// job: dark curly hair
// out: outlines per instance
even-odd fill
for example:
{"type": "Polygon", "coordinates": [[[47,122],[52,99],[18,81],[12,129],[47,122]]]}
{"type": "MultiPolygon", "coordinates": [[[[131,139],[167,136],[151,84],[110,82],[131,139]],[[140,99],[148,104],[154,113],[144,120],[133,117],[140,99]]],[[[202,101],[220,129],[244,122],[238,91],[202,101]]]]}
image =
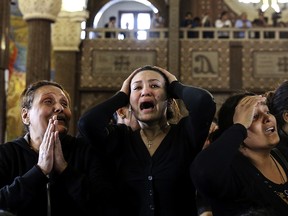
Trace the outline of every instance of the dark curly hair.
{"type": "Polygon", "coordinates": [[[211,140],[213,141],[217,139],[224,131],[234,124],[233,122],[233,118],[235,111],[235,109],[238,104],[244,97],[251,96],[255,95],[255,93],[245,91],[245,92],[236,93],[226,99],[226,100],[221,107],[218,112],[218,118],[217,116],[218,122],[218,129],[215,130],[211,135],[211,140]]]}
{"type": "Polygon", "coordinates": [[[275,116],[277,123],[279,129],[283,128],[283,127],[286,123],[282,116],[286,112],[288,112],[288,80],[286,80],[269,96],[268,105],[269,108],[271,113],[275,116]]]}

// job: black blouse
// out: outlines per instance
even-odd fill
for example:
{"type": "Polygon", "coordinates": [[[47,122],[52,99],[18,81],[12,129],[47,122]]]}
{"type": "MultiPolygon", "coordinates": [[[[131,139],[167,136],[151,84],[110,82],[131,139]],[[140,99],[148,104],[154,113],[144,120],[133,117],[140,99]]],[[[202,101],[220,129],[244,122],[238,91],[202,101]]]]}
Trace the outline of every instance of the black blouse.
{"type": "Polygon", "coordinates": [[[128,96],[122,92],[119,92],[114,96],[108,100],[94,107],[84,115],[79,122],[79,131],[84,137],[88,138],[93,146],[104,151],[107,157],[107,162],[113,165],[109,167],[112,177],[115,181],[115,197],[116,208],[120,211],[120,215],[143,216],[177,216],[182,215],[197,216],[195,201],[195,189],[189,176],[189,167],[194,158],[202,148],[208,133],[210,125],[214,116],[216,107],[212,95],[205,90],[198,88],[183,85],[175,80],[170,86],[171,93],[183,101],[190,114],[186,117],[182,118],[178,124],[172,124],[170,130],[154,154],[151,157],[140,135],[140,130],[133,131],[125,125],[120,125],[108,126],[109,119],[118,108],[125,106],[128,102],[128,96]]]}

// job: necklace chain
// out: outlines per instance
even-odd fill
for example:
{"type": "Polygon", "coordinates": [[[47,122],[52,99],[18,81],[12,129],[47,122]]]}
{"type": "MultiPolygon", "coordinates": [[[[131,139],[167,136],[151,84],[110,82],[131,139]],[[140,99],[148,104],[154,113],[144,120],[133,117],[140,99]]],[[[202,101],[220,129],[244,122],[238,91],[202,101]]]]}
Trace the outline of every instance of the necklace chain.
{"type": "Polygon", "coordinates": [[[159,136],[161,133],[165,133],[167,128],[170,126],[167,122],[167,126],[166,124],[165,127],[162,128],[156,135],[149,139],[147,135],[145,133],[143,129],[140,130],[140,134],[141,133],[144,138],[145,136],[145,138],[147,142],[147,144],[145,143],[147,146],[149,150],[153,144],[153,140],[155,140],[155,138],[159,136]]]}
{"type": "Polygon", "coordinates": [[[156,134],[153,138],[149,139],[145,133],[143,129],[141,129],[140,133],[141,131],[141,133],[145,138],[147,142],[147,146],[149,150],[153,144],[153,140],[159,135],[163,132],[162,131],[161,129],[160,132],[156,134]]]}
{"type": "Polygon", "coordinates": [[[272,160],[274,163],[277,169],[280,174],[282,182],[285,183],[285,179],[277,163],[275,159],[272,155],[269,156],[273,159],[272,160]]]}

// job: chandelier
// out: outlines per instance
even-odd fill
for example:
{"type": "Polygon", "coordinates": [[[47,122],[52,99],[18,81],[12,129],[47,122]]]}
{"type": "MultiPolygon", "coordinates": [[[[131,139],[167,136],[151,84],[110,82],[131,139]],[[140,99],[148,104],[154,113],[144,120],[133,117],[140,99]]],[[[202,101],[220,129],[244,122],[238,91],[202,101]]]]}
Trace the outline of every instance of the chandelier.
{"type": "Polygon", "coordinates": [[[246,3],[261,4],[261,9],[263,12],[267,10],[269,7],[273,8],[275,12],[279,13],[281,11],[280,6],[280,4],[283,4],[288,3],[288,0],[237,0],[242,3],[246,3]]]}

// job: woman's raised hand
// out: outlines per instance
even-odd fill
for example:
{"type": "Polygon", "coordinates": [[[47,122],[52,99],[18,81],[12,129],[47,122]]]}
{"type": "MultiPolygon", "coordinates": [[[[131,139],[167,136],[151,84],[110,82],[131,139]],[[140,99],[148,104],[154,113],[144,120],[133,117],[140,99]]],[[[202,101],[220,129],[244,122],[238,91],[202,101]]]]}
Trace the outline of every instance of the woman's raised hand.
{"type": "Polygon", "coordinates": [[[120,91],[124,92],[125,94],[129,95],[130,91],[130,85],[131,81],[135,74],[139,69],[139,68],[135,70],[134,70],[123,83],[120,91]]]}
{"type": "Polygon", "coordinates": [[[239,123],[243,125],[248,129],[252,123],[255,113],[256,107],[261,103],[265,103],[267,98],[260,95],[255,95],[257,96],[247,96],[242,99],[237,106],[236,105],[235,112],[233,118],[233,120],[234,124],[239,123]]]}
{"type": "MultiPolygon", "coordinates": [[[[62,173],[65,169],[67,167],[67,163],[64,158],[62,150],[61,142],[59,138],[59,131],[56,131],[55,129],[54,138],[55,143],[54,146],[54,162],[53,166],[54,170],[58,173],[62,173]]],[[[57,117],[55,114],[53,117],[53,121],[56,129],[58,128],[58,122],[57,117]]]]}
{"type": "Polygon", "coordinates": [[[55,140],[54,136],[55,132],[55,126],[53,120],[54,119],[49,119],[49,122],[45,133],[41,144],[39,148],[39,155],[37,164],[44,174],[47,175],[50,173],[53,167],[54,155],[54,146],[55,140]]]}
{"type": "Polygon", "coordinates": [[[51,169],[55,169],[55,171],[59,173],[63,172],[66,167],[67,167],[67,163],[64,158],[62,150],[61,143],[59,137],[59,131],[57,131],[58,122],[57,117],[55,114],[49,121],[48,125],[41,144],[39,149],[39,153],[38,162],[37,164],[45,175],[47,175],[53,170],[51,169]]]}
{"type": "Polygon", "coordinates": [[[176,76],[171,73],[168,71],[162,68],[155,66],[153,67],[156,68],[164,73],[168,79],[169,83],[174,82],[172,81],[177,81],[177,80],[176,76]]]}

